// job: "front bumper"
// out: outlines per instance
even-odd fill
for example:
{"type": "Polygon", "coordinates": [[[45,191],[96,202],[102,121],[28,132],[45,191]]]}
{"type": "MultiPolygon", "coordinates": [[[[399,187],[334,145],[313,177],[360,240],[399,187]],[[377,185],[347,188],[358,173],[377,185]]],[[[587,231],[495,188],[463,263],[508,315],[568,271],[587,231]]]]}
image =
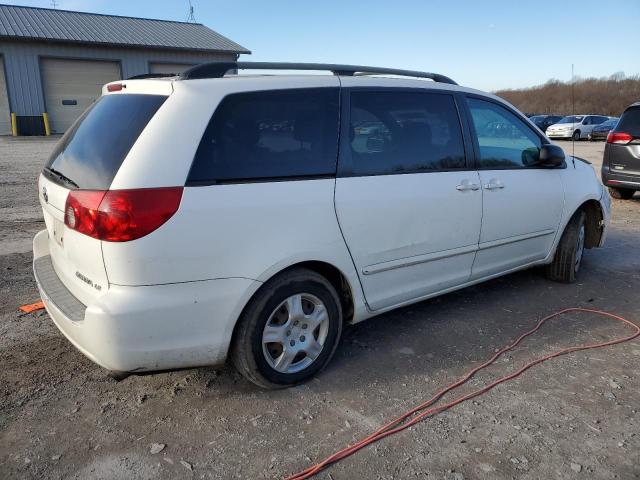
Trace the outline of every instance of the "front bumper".
{"type": "Polygon", "coordinates": [[[550,138],[571,138],[573,133],[573,130],[562,131],[558,131],[550,132],[547,129],[546,135],[550,138]]]}
{"type": "Polygon", "coordinates": [[[602,220],[602,229],[599,243],[597,247],[603,247],[605,243],[610,229],[611,215],[611,198],[607,189],[603,187],[600,202],[603,217],[602,220]]]}
{"type": "Polygon", "coordinates": [[[48,248],[49,240],[47,231],[43,230],[34,237],[34,272],[42,300],[50,316],[58,328],[73,345],[91,360],[110,371],[133,372],[159,370],[218,364],[225,360],[235,323],[244,305],[259,286],[260,282],[242,278],[232,278],[161,285],[128,287],[111,285],[106,293],[87,306],[81,304],[63,285],[52,266],[48,248]]]}

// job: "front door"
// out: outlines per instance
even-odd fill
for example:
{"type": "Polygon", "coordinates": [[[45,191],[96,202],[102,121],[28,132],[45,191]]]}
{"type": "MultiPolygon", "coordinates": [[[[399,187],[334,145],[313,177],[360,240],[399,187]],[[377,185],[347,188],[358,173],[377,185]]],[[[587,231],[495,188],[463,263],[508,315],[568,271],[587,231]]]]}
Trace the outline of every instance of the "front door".
{"type": "Polygon", "coordinates": [[[345,95],[351,101],[345,110],[340,157],[339,175],[336,182],[335,201],[337,216],[360,278],[368,305],[374,311],[431,294],[465,282],[469,279],[480,232],[482,200],[478,173],[467,166],[461,125],[455,100],[452,94],[419,90],[383,90],[355,89],[345,95]]]}
{"type": "Polygon", "coordinates": [[[543,138],[507,108],[490,101],[470,97],[467,99],[475,134],[478,166],[483,193],[483,216],[479,247],[472,273],[474,279],[506,271],[545,258],[551,249],[561,219],[564,198],[560,172],[556,169],[542,168],[536,164],[543,138]]]}

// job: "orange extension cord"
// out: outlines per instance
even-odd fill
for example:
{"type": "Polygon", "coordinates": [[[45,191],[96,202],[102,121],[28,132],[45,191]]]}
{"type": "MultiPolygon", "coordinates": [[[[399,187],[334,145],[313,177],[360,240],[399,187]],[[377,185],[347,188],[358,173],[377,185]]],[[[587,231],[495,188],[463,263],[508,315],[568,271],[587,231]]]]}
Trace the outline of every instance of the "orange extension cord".
{"type": "Polygon", "coordinates": [[[523,334],[515,341],[499,350],[486,362],[472,369],[457,381],[447,386],[438,392],[429,400],[408,411],[356,443],[336,452],[315,465],[288,477],[287,480],[302,480],[312,477],[328,466],[341,460],[355,453],[366,446],[381,439],[399,432],[419,422],[427,417],[447,410],[461,403],[484,394],[498,385],[513,379],[532,367],[553,358],[570,353],[591,349],[601,348],[629,341],[640,336],[640,327],[634,323],[624,318],[611,313],[593,309],[583,308],[568,308],[547,316],[540,320],[534,328],[523,334]],[[566,348],[537,358],[510,374],[500,377],[481,388],[459,397],[443,405],[432,407],[443,395],[466,383],[470,379],[479,371],[493,364],[501,355],[517,346],[527,337],[538,331],[544,323],[551,319],[571,312],[588,313],[595,314],[617,320],[633,328],[636,332],[628,336],[601,343],[589,344],[566,348]],[[412,419],[406,420],[418,412],[412,419]]]}

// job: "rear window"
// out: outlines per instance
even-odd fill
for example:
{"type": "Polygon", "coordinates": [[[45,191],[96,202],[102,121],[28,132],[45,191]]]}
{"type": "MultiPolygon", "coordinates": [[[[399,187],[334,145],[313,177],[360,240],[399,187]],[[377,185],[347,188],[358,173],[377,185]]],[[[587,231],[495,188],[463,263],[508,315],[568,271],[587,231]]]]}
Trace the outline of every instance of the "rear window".
{"type": "Polygon", "coordinates": [[[197,150],[188,180],[192,184],[226,183],[251,180],[334,175],[336,170],[339,114],[339,91],[336,87],[255,92],[232,94],[225,97],[213,115],[197,150]]]}
{"type": "Polygon", "coordinates": [[[628,109],[624,112],[617,125],[615,129],[616,132],[624,132],[629,134],[635,137],[640,137],[640,107],[636,107],[628,109]]]}
{"type": "Polygon", "coordinates": [[[166,99],[167,96],[135,94],[103,95],[88,109],[84,112],[60,140],[50,157],[46,167],[60,173],[75,183],[79,188],[86,189],[107,190],[111,184],[124,159],[142,131],[166,99]]]}

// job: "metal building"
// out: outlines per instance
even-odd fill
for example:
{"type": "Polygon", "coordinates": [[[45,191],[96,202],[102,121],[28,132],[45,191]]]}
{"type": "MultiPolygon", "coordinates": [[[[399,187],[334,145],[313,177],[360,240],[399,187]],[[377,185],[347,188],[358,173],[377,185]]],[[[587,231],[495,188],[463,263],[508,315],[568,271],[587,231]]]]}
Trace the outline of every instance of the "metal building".
{"type": "Polygon", "coordinates": [[[178,73],[190,66],[203,62],[236,60],[240,54],[250,54],[250,51],[201,24],[115,16],[40,8],[0,5],[0,134],[35,135],[64,132],[73,122],[100,94],[101,86],[107,82],[146,73],[178,73]]]}

